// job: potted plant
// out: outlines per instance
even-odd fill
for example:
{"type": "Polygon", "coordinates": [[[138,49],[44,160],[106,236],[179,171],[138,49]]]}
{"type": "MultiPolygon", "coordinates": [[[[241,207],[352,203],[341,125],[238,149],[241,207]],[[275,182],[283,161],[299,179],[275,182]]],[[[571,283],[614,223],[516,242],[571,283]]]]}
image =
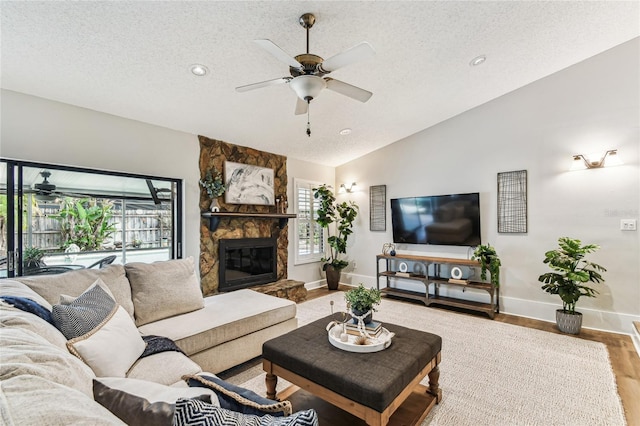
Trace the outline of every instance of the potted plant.
{"type": "Polygon", "coordinates": [[[42,259],[46,253],[42,250],[35,247],[28,247],[23,250],[23,262],[25,270],[31,270],[43,267],[45,266],[44,261],[43,263],[42,259]]]}
{"type": "Polygon", "coordinates": [[[220,208],[217,198],[221,196],[226,191],[227,187],[222,178],[222,174],[214,168],[206,172],[204,179],[199,180],[200,186],[204,188],[208,195],[211,200],[210,211],[213,212],[218,212],[220,208]]]}
{"type": "Polygon", "coordinates": [[[556,320],[558,327],[564,333],[579,334],[582,322],[582,313],[574,311],[576,304],[581,296],[594,297],[598,292],[586,284],[590,282],[596,283],[605,282],[600,273],[607,270],[603,267],[585,259],[585,255],[592,253],[601,248],[595,244],[589,244],[582,246],[580,240],[567,237],[558,238],[559,247],[545,253],[544,263],[549,265],[553,272],[548,272],[539,276],[538,281],[545,283],[541,288],[550,294],[558,294],[562,301],[564,308],[556,310],[556,320]]]}
{"type": "Polygon", "coordinates": [[[327,230],[329,250],[328,256],[322,258],[323,265],[323,269],[326,273],[327,285],[330,290],[334,290],[338,288],[341,272],[349,263],[345,260],[340,258],[340,254],[346,254],[347,242],[348,237],[352,232],[353,224],[358,212],[358,207],[353,201],[337,203],[334,195],[329,186],[324,184],[319,187],[313,188],[314,194],[314,198],[319,200],[321,206],[317,211],[317,217],[316,222],[323,228],[327,230]],[[335,223],[335,235],[331,235],[331,224],[335,223]]]}
{"type": "MultiPolygon", "coordinates": [[[[345,299],[347,303],[347,309],[351,311],[354,316],[361,316],[369,312],[370,312],[364,319],[364,323],[367,324],[372,321],[372,314],[376,305],[380,304],[381,300],[381,292],[377,289],[372,287],[367,290],[361,282],[357,288],[345,292],[345,299]]],[[[358,321],[354,319],[354,323],[358,321]]]]}
{"type": "Polygon", "coordinates": [[[487,280],[486,274],[489,270],[491,283],[498,287],[500,283],[500,270],[501,262],[494,247],[489,244],[485,245],[478,245],[473,254],[472,259],[480,261],[481,271],[481,280],[487,280]]]}

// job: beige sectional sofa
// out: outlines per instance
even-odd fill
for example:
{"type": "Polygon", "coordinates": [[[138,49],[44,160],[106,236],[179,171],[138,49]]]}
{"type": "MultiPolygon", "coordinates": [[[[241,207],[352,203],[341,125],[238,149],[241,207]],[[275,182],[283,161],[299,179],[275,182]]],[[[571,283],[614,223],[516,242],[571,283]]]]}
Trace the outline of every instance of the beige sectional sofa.
{"type": "MultiPolygon", "coordinates": [[[[185,386],[182,376],[202,371],[217,373],[260,355],[263,342],[297,328],[296,303],[248,290],[242,290],[202,298],[192,258],[151,264],[112,265],[104,269],[72,271],[64,274],[0,280],[0,297],[11,296],[31,299],[49,311],[65,297],[73,300],[98,282],[131,318],[130,322],[143,335],[156,335],[171,338],[189,358],[176,351],[161,352],[136,360],[126,373],[126,377],[173,386],[185,386]]],[[[0,301],[0,424],[122,424],[119,419],[93,400],[92,380],[97,376],[92,368],[70,353],[65,336],[53,325],[35,315],[16,308],[0,301]]],[[[117,341],[112,350],[115,355],[127,350],[117,341]]]]}

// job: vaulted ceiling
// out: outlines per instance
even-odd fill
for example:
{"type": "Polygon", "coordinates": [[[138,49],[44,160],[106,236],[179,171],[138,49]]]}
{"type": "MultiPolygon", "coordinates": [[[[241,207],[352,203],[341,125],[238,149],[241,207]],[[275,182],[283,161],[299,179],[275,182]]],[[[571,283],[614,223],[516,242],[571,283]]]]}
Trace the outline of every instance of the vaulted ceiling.
{"type": "Polygon", "coordinates": [[[636,1],[503,1],[499,2],[417,1],[160,1],[49,1],[43,2],[1,1],[1,87],[136,120],[327,165],[338,165],[394,142],[588,58],[640,35],[640,3],[636,1]],[[306,11],[314,14],[317,20],[310,32],[310,51],[326,59],[365,40],[377,51],[375,56],[334,71],[330,76],[374,93],[365,104],[325,89],[310,105],[311,136],[306,136],[307,115],[294,115],[296,96],[286,83],[244,93],[235,92],[235,87],[290,75],[287,66],[254,43],[253,39],[269,39],[293,56],[306,52],[305,31],[297,21],[306,11]],[[192,75],[190,65],[203,63],[210,71],[204,78],[192,75]],[[479,66],[470,66],[471,59],[484,54],[487,60],[479,66]],[[352,129],[349,135],[338,134],[344,128],[352,129]]]}

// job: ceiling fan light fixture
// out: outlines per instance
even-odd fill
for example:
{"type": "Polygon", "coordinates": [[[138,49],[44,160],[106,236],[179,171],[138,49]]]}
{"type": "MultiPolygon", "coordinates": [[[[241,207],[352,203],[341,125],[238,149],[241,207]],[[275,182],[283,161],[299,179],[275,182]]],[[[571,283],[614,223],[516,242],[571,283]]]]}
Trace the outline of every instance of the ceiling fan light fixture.
{"type": "Polygon", "coordinates": [[[301,75],[291,80],[289,84],[299,98],[308,102],[315,98],[327,85],[324,79],[320,77],[311,75],[301,75]]]}

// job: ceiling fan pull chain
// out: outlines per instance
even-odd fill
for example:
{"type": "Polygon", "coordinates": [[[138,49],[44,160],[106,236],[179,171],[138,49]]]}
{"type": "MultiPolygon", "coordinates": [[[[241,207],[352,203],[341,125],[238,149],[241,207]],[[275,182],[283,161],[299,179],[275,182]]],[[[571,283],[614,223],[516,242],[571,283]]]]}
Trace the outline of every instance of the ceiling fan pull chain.
{"type": "Polygon", "coordinates": [[[308,105],[307,113],[308,117],[307,127],[306,132],[309,138],[311,136],[310,119],[310,103],[311,102],[307,101],[308,105]]]}

